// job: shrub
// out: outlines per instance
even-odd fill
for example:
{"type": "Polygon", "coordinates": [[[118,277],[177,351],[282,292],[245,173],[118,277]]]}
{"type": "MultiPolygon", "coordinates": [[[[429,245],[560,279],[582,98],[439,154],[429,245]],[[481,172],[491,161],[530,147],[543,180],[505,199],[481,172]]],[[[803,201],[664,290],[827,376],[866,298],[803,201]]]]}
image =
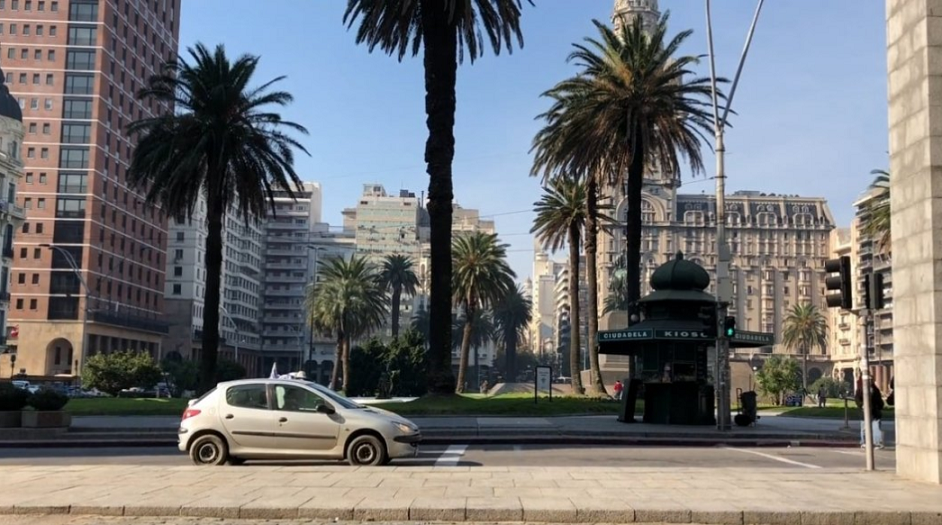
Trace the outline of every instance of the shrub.
{"type": "Polygon", "coordinates": [[[162,363],[162,369],[169,377],[171,394],[175,397],[180,397],[184,391],[193,390],[195,391],[198,387],[199,379],[199,371],[198,366],[195,362],[190,360],[176,361],[165,359],[162,363]]]}
{"type": "Polygon", "coordinates": [[[70,398],[52,389],[41,389],[28,397],[28,405],[38,411],[60,411],[68,402],[70,398]]]}
{"type": "Polygon", "coordinates": [[[217,363],[215,375],[215,380],[217,383],[237,380],[245,378],[247,374],[245,367],[235,361],[220,359],[217,363]]]}
{"type": "Polygon", "coordinates": [[[85,388],[94,388],[116,397],[121,390],[135,387],[139,387],[147,389],[155,386],[162,378],[161,370],[148,353],[129,351],[106,354],[97,354],[87,359],[82,371],[82,383],[85,388]]]}
{"type": "Polygon", "coordinates": [[[25,390],[16,387],[10,383],[0,383],[0,411],[4,412],[9,411],[15,412],[21,410],[27,405],[27,401],[29,397],[29,392],[25,390]]]}

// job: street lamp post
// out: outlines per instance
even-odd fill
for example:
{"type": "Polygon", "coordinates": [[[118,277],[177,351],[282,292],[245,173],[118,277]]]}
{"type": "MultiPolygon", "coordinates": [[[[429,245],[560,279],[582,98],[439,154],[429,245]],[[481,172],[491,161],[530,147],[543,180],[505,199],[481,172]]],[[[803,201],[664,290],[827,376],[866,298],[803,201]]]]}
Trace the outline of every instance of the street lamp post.
{"type": "Polygon", "coordinates": [[[79,355],[79,359],[74,359],[74,363],[73,377],[80,377],[78,365],[84,361],[81,356],[87,353],[88,349],[88,339],[87,326],[88,316],[90,312],[89,303],[91,294],[86,282],[81,274],[81,270],[77,262],[71,253],[61,247],[46,243],[38,245],[41,247],[48,248],[62,255],[66,260],[85,292],[85,298],[83,311],[82,330],[82,351],[79,355]]]}
{"type": "Polygon", "coordinates": [[[759,0],[747,36],[721,119],[719,111],[711,12],[711,0],[705,0],[714,123],[716,159],[716,210],[715,214],[717,259],[716,268],[716,305],[718,326],[715,347],[716,351],[715,368],[718,388],[716,389],[718,414],[717,425],[720,430],[730,430],[729,340],[720,326],[725,320],[732,297],[732,287],[729,275],[729,267],[731,260],[731,253],[726,238],[725,173],[725,152],[724,137],[725,127],[733,98],[754,33],[755,28],[764,0],[759,0]]]}

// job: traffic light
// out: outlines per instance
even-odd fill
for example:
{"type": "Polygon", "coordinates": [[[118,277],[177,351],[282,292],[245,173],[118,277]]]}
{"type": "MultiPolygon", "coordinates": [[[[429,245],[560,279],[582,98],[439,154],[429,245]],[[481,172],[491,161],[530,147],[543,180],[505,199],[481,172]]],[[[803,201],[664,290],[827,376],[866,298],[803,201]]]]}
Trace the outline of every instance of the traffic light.
{"type": "Polygon", "coordinates": [[[701,307],[700,312],[698,315],[704,326],[703,331],[704,335],[710,338],[715,338],[717,335],[718,323],[716,307],[713,305],[701,307]]]}
{"type": "Polygon", "coordinates": [[[833,274],[826,277],[825,284],[827,292],[829,292],[826,296],[826,303],[829,308],[841,308],[849,311],[853,306],[852,289],[852,284],[853,277],[851,272],[850,257],[846,256],[842,256],[836,259],[830,259],[825,262],[825,271],[829,274],[833,274]]]}
{"type": "Polygon", "coordinates": [[[864,295],[865,293],[864,307],[868,309],[877,310],[883,309],[885,305],[884,288],[884,277],[882,273],[875,273],[864,275],[864,295]]]}
{"type": "Polygon", "coordinates": [[[724,320],[724,333],[726,338],[733,338],[736,334],[736,318],[732,316],[727,316],[724,320]]]}

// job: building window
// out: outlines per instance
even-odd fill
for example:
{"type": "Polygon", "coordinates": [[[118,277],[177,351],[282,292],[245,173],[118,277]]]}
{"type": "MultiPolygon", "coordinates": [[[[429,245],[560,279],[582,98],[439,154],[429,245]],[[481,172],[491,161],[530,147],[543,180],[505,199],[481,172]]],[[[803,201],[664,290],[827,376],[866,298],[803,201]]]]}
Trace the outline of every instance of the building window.
{"type": "MultiPolygon", "coordinates": [[[[55,52],[55,50],[48,50],[47,53],[47,61],[55,61],[56,57],[55,52]]],[[[50,35],[54,37],[55,31],[55,26],[53,26],[50,30],[50,35]]]]}
{"type": "Polygon", "coordinates": [[[89,160],[89,150],[86,148],[62,147],[60,150],[60,159],[59,168],[76,169],[87,169],[89,160]]]}
{"type": "Polygon", "coordinates": [[[28,184],[32,184],[33,182],[33,174],[31,173],[27,173],[25,177],[25,182],[28,184]]]}
{"type": "Polygon", "coordinates": [[[45,80],[46,85],[54,85],[54,75],[52,74],[47,74],[45,80]]]}
{"type": "MultiPolygon", "coordinates": [[[[68,45],[85,46],[94,46],[97,42],[97,29],[94,27],[72,26],[68,30],[68,45]]],[[[88,4],[72,4],[73,7],[88,4]]]]}
{"type": "MultiPolygon", "coordinates": [[[[88,22],[95,22],[98,18],[98,7],[97,3],[82,3],[74,2],[70,4],[69,15],[69,21],[88,22]]],[[[56,6],[56,1],[52,3],[56,6]]]]}
{"type": "Polygon", "coordinates": [[[40,83],[40,79],[41,77],[39,73],[34,73],[32,76],[32,84],[37,85],[40,83]]]}
{"type": "Polygon", "coordinates": [[[27,158],[35,158],[35,148],[31,147],[30,146],[27,150],[27,158]]]}
{"type": "Polygon", "coordinates": [[[44,159],[48,159],[49,157],[49,149],[45,147],[41,148],[41,158],[44,159]]]}
{"type": "Polygon", "coordinates": [[[90,133],[91,125],[88,123],[77,123],[65,122],[62,127],[62,143],[79,144],[88,144],[90,141],[90,133]]]}
{"type": "Polygon", "coordinates": [[[30,223],[26,222],[25,222],[22,227],[22,230],[21,230],[23,234],[29,234],[30,232],[30,223]]]}
{"type": "Polygon", "coordinates": [[[37,273],[33,273],[32,276],[31,280],[31,284],[35,285],[39,284],[39,274],[37,273]]]}
{"type": "Polygon", "coordinates": [[[86,203],[84,198],[58,198],[57,203],[56,218],[85,218],[85,207],[86,203]]]}
{"type": "Polygon", "coordinates": [[[93,75],[75,74],[68,73],[65,78],[65,94],[92,94],[94,90],[94,79],[93,75]]]}
{"type": "Polygon", "coordinates": [[[40,173],[39,178],[39,183],[41,184],[45,184],[47,180],[47,174],[45,173],[40,173]]]}
{"type": "Polygon", "coordinates": [[[38,304],[37,299],[30,299],[30,308],[31,310],[35,310],[38,308],[38,304]]]}
{"type": "Polygon", "coordinates": [[[53,108],[53,99],[47,97],[44,101],[44,108],[47,110],[52,110],[53,108]]]}
{"type": "Polygon", "coordinates": [[[174,284],[172,290],[173,295],[181,295],[182,293],[182,285],[180,284],[174,284]]]}
{"type": "Polygon", "coordinates": [[[177,277],[181,277],[183,274],[183,268],[180,266],[175,266],[174,269],[174,276],[177,277]]]}
{"type": "Polygon", "coordinates": [[[57,193],[72,194],[81,194],[87,192],[87,178],[86,173],[78,172],[59,172],[57,193]]]}
{"type": "Polygon", "coordinates": [[[43,223],[38,223],[36,226],[36,234],[42,234],[44,231],[44,227],[43,223]]]}
{"type": "Polygon", "coordinates": [[[16,302],[16,307],[18,310],[22,310],[24,306],[24,300],[22,299],[17,299],[16,302]]]}
{"type": "Polygon", "coordinates": [[[37,208],[40,209],[45,209],[46,205],[46,199],[44,198],[38,198],[37,203],[37,208]]]}
{"type": "Polygon", "coordinates": [[[28,129],[28,133],[33,134],[35,134],[37,130],[37,126],[36,123],[30,123],[28,129]]]}
{"type": "Polygon", "coordinates": [[[18,284],[25,284],[26,280],[26,274],[22,272],[21,271],[18,275],[18,284]]]}
{"type": "Polygon", "coordinates": [[[74,70],[94,70],[96,58],[94,50],[88,50],[68,49],[66,55],[66,68],[74,70]]]}

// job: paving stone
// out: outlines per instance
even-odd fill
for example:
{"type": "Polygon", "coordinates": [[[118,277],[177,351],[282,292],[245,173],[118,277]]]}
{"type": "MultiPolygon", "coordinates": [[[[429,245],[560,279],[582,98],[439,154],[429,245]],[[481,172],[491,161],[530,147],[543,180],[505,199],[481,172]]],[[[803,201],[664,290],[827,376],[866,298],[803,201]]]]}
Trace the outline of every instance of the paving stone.
{"type": "Polygon", "coordinates": [[[242,499],[236,498],[230,499],[218,497],[209,497],[185,504],[180,507],[180,514],[184,516],[214,518],[240,518],[240,508],[247,503],[242,499]]]}
{"type": "Polygon", "coordinates": [[[935,512],[927,511],[929,512],[918,511],[914,509],[911,513],[911,519],[912,525],[942,525],[942,512],[935,512]]]}
{"type": "Polygon", "coordinates": [[[466,519],[466,498],[443,498],[421,497],[413,500],[409,510],[409,520],[445,522],[462,521],[466,519]]]}
{"type": "Polygon", "coordinates": [[[409,510],[414,500],[407,498],[397,498],[395,499],[365,499],[358,504],[354,509],[353,518],[358,521],[405,521],[409,519],[409,510]]]}
{"type": "Polygon", "coordinates": [[[576,521],[577,513],[575,505],[568,499],[533,497],[521,497],[520,500],[523,507],[523,521],[532,522],[569,523],[576,521]]]}
{"type": "Polygon", "coordinates": [[[352,496],[339,498],[322,498],[316,497],[299,507],[298,511],[300,519],[339,520],[354,520],[354,510],[364,498],[352,496]]]}
{"type": "Polygon", "coordinates": [[[486,498],[470,497],[466,501],[466,519],[470,522],[516,522],[523,521],[524,517],[522,504],[519,498],[499,497],[490,497],[486,498]]]}
{"type": "Polygon", "coordinates": [[[802,525],[800,512],[792,510],[777,511],[773,510],[745,510],[743,513],[743,524],[748,525],[802,525]]]}
{"type": "Polygon", "coordinates": [[[71,505],[69,513],[75,515],[113,516],[124,516],[124,505],[115,505],[111,506],[105,505],[71,505]]]}
{"type": "Polygon", "coordinates": [[[14,514],[47,515],[68,514],[70,509],[69,505],[61,506],[39,503],[32,504],[14,505],[14,514]]]}
{"type": "Polygon", "coordinates": [[[876,510],[869,510],[855,513],[855,525],[911,525],[911,512],[892,512],[876,510]]]}
{"type": "Polygon", "coordinates": [[[592,499],[574,498],[570,498],[570,500],[576,508],[576,521],[584,523],[630,523],[635,521],[635,512],[633,508],[622,500],[590,498],[592,499]]]}
{"type": "Polygon", "coordinates": [[[124,516],[152,517],[159,516],[180,516],[180,507],[179,503],[175,504],[166,503],[165,505],[156,502],[143,505],[129,505],[124,507],[124,516]]]}
{"type": "Polygon", "coordinates": [[[659,505],[654,501],[650,501],[643,503],[639,503],[627,502],[635,509],[635,521],[639,523],[691,523],[691,511],[678,505],[673,502],[665,501],[659,505]]]}
{"type": "Polygon", "coordinates": [[[829,511],[822,510],[818,511],[801,511],[801,521],[802,525],[855,525],[855,513],[846,511],[829,511]]]}

